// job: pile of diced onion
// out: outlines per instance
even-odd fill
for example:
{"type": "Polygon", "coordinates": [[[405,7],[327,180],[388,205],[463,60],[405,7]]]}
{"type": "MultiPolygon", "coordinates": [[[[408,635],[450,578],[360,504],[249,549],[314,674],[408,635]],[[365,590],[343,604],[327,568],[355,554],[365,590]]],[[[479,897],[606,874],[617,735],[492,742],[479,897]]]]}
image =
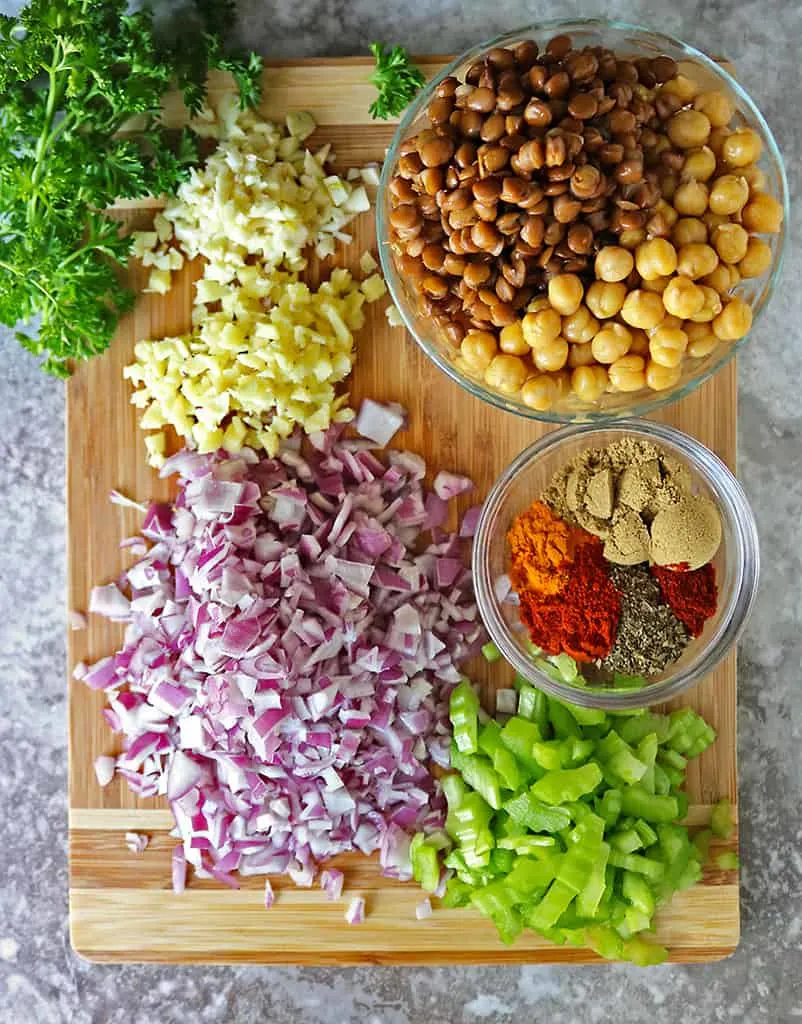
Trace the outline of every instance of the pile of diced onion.
{"type": "MultiPolygon", "coordinates": [[[[382,461],[374,453],[401,422],[402,411],[367,402],[357,422],[374,440],[343,438],[341,426],[311,437],[307,451],[293,437],[274,458],[259,457],[249,448],[234,456],[182,452],[170,458],[161,472],[181,475],[176,504],[150,506],[141,532],[153,545],[117,582],[94,589],[89,609],[128,624],[121,650],[79,673],[89,686],[107,691],[105,718],[122,740],[122,754],[99,758],[95,767],[102,784],[119,772],[139,796],[167,795],[181,841],[174,858],[174,886],[183,889],[187,864],[199,874],[236,886],[235,874],[288,873],[298,885],[312,885],[320,862],[345,851],[378,852],[384,874],[409,878],[409,835],[443,825],[444,803],[429,764],[449,765],[448,695],[460,677],[459,662],[477,652],[484,638],[459,535],[444,532],[449,499],[470,489],[470,480],[446,472],[436,475],[431,492],[424,488],[425,463],[415,454],[390,449],[382,461]]],[[[462,536],[471,535],[477,514],[471,509],[463,521],[462,536]]],[[[343,888],[336,872],[322,879],[329,891],[343,888]]]]}
{"type": "Polygon", "coordinates": [[[385,285],[369,252],[362,255],[362,282],[338,267],[316,289],[298,280],[312,249],[320,259],[333,254],[337,243],[352,240],[345,228],[358,214],[371,208],[368,189],[378,182],[376,167],[352,171],[344,178],[326,171],[333,154],[328,144],[312,153],[303,143],[316,125],[309,114],[290,113],[284,126],[259,120],[253,112],[236,110],[230,97],[217,112],[193,124],[200,132],[221,140],[202,168],[195,169],[154,222],[153,230],[136,234],[133,252],[151,269],[148,290],[163,293],[170,289],[172,274],[187,258],[204,257],[203,277],[196,283],[192,333],[137,343],[134,363],[124,371],[136,389],[131,399],[142,411],[140,426],[151,433],[145,439],[152,465],[162,465],[166,451],[165,426],[172,427],[192,448],[210,453],[222,446],[232,453],[248,446],[273,454],[298,424],[309,434],[352,417],[346,397],[335,389],[350,373],[354,357],[354,332],[364,325],[364,305],[385,295],[385,285]]]}

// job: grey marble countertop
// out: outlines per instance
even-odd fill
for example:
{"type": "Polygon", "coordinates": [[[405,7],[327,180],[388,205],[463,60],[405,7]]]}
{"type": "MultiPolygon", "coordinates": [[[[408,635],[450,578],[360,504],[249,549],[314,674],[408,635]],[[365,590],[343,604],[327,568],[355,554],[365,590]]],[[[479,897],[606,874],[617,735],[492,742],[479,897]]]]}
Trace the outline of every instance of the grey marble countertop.
{"type": "MultiPolygon", "coordinates": [[[[0,821],[0,1022],[11,1024],[175,1024],[179,1022],[353,1024],[509,1024],[514,1021],[641,1022],[656,1020],[697,1024],[724,1021],[776,1024],[802,1019],[802,822],[801,551],[795,532],[802,507],[802,370],[800,216],[795,212],[783,281],[740,364],[740,476],[754,506],[761,535],[763,573],[759,602],[741,647],[739,707],[742,860],[742,940],[736,955],[716,965],[641,970],[626,967],[397,969],[99,967],[82,962],[70,950],[67,928],[64,463],[64,387],[43,376],[7,333],[0,335],[0,591],[0,821]]],[[[275,0],[242,0],[239,32],[243,43],[280,57],[361,53],[372,38],[402,43],[415,52],[454,52],[529,20],[597,14],[600,8],[570,1],[558,8],[512,0],[479,5],[449,0],[426,0],[401,6],[389,0],[275,0]]],[[[798,203],[802,139],[799,105],[798,41],[802,38],[802,5],[784,0],[717,0],[711,3],[614,0],[603,7],[607,14],[659,28],[735,60],[740,79],[755,98],[776,134],[790,173],[792,200],[798,203]]]]}

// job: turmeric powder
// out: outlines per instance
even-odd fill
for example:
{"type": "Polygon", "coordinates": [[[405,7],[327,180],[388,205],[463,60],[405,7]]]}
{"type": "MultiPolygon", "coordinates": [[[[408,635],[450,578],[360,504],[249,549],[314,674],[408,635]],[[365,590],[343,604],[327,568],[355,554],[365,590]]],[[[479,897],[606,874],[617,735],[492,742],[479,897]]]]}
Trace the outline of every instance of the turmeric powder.
{"type": "Polygon", "coordinates": [[[508,531],[507,539],[511,552],[511,568],[510,577],[516,591],[531,590],[544,595],[553,595],[562,591],[568,582],[568,569],[573,559],[577,542],[583,532],[559,519],[544,503],[536,501],[524,512],[517,516],[508,531]]]}

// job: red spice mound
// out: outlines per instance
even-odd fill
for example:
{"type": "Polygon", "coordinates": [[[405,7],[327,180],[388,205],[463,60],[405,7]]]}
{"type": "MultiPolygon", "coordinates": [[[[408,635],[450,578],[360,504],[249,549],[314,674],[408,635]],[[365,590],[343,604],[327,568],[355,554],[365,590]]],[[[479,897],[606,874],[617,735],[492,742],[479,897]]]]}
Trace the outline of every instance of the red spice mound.
{"type": "Polygon", "coordinates": [[[531,641],[548,654],[567,653],[579,662],[589,662],[603,658],[609,653],[615,640],[621,608],[621,595],[610,580],[601,541],[588,533],[583,541],[576,549],[564,588],[557,594],[545,595],[529,590],[519,592],[521,619],[528,629],[531,641]]]}
{"type": "Polygon", "coordinates": [[[700,635],[706,622],[716,612],[718,595],[715,568],[711,562],[691,572],[684,570],[682,566],[670,567],[653,566],[651,571],[659,584],[663,598],[674,614],[686,627],[692,636],[696,637],[700,635]]]}

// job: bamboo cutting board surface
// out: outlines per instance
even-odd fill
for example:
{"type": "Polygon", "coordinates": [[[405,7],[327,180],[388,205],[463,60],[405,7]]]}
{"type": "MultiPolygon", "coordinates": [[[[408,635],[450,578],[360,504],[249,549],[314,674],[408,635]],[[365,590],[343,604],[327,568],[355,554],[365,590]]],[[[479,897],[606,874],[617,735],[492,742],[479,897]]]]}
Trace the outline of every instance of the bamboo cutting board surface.
{"type": "MultiPolygon", "coordinates": [[[[342,918],[347,902],[329,903],[319,889],[301,890],[285,879],[274,880],[278,898],[270,911],[263,909],[263,879],[244,878],[239,892],[195,878],[180,897],[171,889],[171,817],[163,801],[136,799],[119,778],[101,789],[92,767],[97,755],[117,752],[116,741],[100,715],[105,697],[70,678],[70,925],[73,948],[93,961],[240,962],[343,965],[547,962],[590,962],[598,959],[590,950],[554,946],[527,932],[511,947],[502,946],[491,924],[470,910],[439,911],[422,923],[413,914],[422,894],[415,885],[381,878],[376,860],[351,855],[338,859],[346,874],[346,896],[365,895],[368,915],[363,925],[348,927],[342,918]],[[124,832],[138,830],[151,838],[143,854],[128,853],[124,832]]],[[[139,513],[107,502],[113,488],[141,501],[168,498],[171,484],[150,471],[122,369],[131,360],[134,342],[187,330],[196,268],[185,269],[168,296],[141,295],[106,354],[81,366],[67,384],[69,608],[84,611],[92,585],[114,579],[131,560],[119,547],[120,540],[139,531],[139,513]]],[[[495,478],[517,453],[549,428],[508,414],[471,397],[436,369],[402,330],[388,327],[379,302],[369,307],[368,322],[358,337],[358,356],[350,390],[355,403],[365,396],[401,402],[410,412],[410,428],[394,442],[424,454],[430,466],[468,473],[478,485],[472,501],[484,499],[495,478]]],[[[382,158],[394,127],[370,122],[367,111],[373,92],[367,81],[370,60],[347,59],[278,64],[266,70],[264,114],[279,119],[290,108],[311,110],[320,125],[313,142],[333,142],[339,169],[382,158]]],[[[702,885],[676,897],[659,915],[657,939],[669,945],[674,962],[716,961],[734,951],[739,937],[738,872],[707,869],[702,885]]],[[[690,820],[702,824],[712,802],[725,795],[736,801],[736,674],[734,654],[686,699],[718,729],[718,742],[689,767],[690,820]]],[[[734,467],[736,438],[736,382],[734,362],[693,394],[657,417],[699,438],[734,467]]],[[[122,638],[122,628],[91,615],[88,629],[69,634],[69,666],[113,653],[122,638]]],[[[335,260],[354,267],[364,249],[376,250],[372,213],[357,222],[352,243],[335,260]]],[[[147,224],[153,202],[119,213],[127,223],[147,224]]],[[[487,665],[480,662],[472,674],[482,682],[487,707],[493,690],[487,665]]],[[[141,267],[131,266],[130,283],[140,289],[146,280],[141,267]]],[[[421,63],[431,75],[443,61],[431,57],[421,63]]],[[[509,686],[511,677],[494,668],[494,682],[509,686]]],[[[214,92],[227,87],[216,79],[214,92]]]]}

